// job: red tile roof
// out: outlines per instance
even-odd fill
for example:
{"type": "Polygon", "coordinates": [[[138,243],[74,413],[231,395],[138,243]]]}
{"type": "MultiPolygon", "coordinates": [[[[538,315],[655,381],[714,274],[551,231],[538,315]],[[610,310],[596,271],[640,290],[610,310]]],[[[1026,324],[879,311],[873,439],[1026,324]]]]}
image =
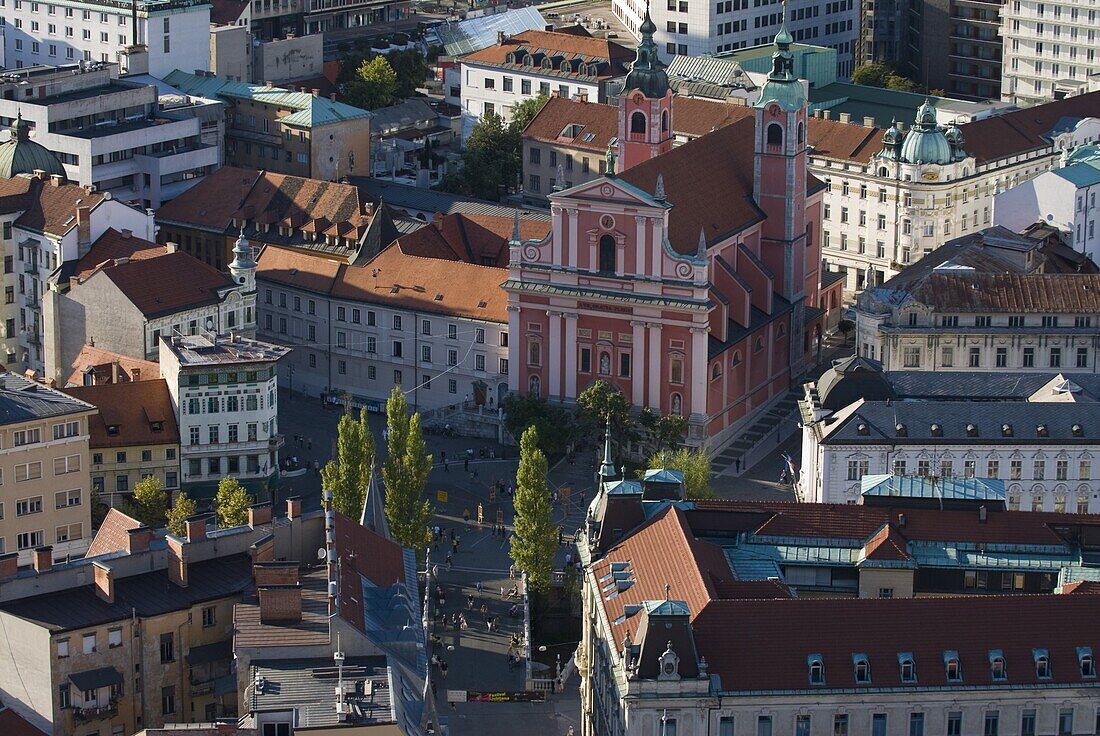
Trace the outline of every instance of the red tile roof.
{"type": "Polygon", "coordinates": [[[616,106],[559,97],[555,97],[548,100],[523,131],[523,137],[549,143],[555,143],[603,154],[607,149],[611,140],[617,136],[617,119],[618,111],[616,106]],[[568,135],[563,135],[571,124],[579,127],[575,130],[570,130],[568,135]]]}
{"type": "Polygon", "coordinates": [[[77,278],[85,278],[98,266],[117,259],[144,260],[161,256],[168,252],[166,247],[129,234],[125,234],[112,228],[108,228],[92,245],[91,249],[77,262],[74,273],[77,278]]]}
{"type": "Polygon", "coordinates": [[[329,294],[342,262],[316,254],[308,254],[295,250],[268,245],[261,250],[258,258],[257,279],[276,283],[321,294],[329,294]]]}
{"type": "Polygon", "coordinates": [[[865,127],[859,124],[819,118],[809,118],[807,122],[807,140],[812,149],[812,155],[867,164],[874,154],[882,150],[882,139],[883,131],[877,127],[865,127]]]}
{"type": "Polygon", "coordinates": [[[112,383],[114,368],[117,363],[119,382],[134,381],[135,371],[138,375],[137,380],[154,380],[159,378],[159,365],[154,362],[134,358],[85,344],[73,363],[73,373],[66,379],[69,385],[80,386],[85,384],[85,372],[90,369],[94,372],[96,383],[112,383]]]}
{"type": "Polygon", "coordinates": [[[353,571],[380,588],[387,588],[393,585],[405,582],[404,553],[400,545],[376,533],[339,513],[335,513],[335,545],[344,573],[340,578],[341,589],[340,593],[341,617],[361,631],[365,630],[362,583],[358,576],[349,573],[353,571]]]}
{"type": "Polygon", "coordinates": [[[957,311],[987,311],[1021,313],[1095,313],[1100,311],[1100,274],[1000,273],[968,273],[964,274],[932,273],[910,292],[912,297],[925,304],[957,311]]]}
{"type": "MultiPolygon", "coordinates": [[[[542,55],[552,58],[560,55],[570,61],[580,60],[587,64],[604,61],[598,79],[611,79],[627,72],[624,64],[633,57],[634,52],[611,41],[570,33],[531,30],[506,38],[503,42],[485,48],[463,57],[462,61],[516,68],[525,68],[522,63],[523,54],[542,55]],[[520,63],[510,65],[507,60],[510,53],[520,54],[520,63]]],[[[550,73],[565,78],[584,76],[575,71],[565,75],[556,68],[550,73]]]]}
{"type": "Polygon", "coordinates": [[[1076,647],[1089,647],[1100,654],[1100,629],[1094,623],[1100,597],[1085,595],[988,596],[888,599],[875,598],[711,601],[693,621],[696,648],[707,659],[710,673],[720,676],[722,691],[812,690],[808,675],[808,657],[820,654],[825,670],[825,688],[866,688],[987,687],[995,684],[991,677],[990,652],[1000,649],[1007,663],[1008,685],[1081,684],[1094,682],[1081,676],[1076,647]],[[962,683],[946,681],[945,652],[957,652],[961,665],[962,683]],[[1034,649],[1047,650],[1053,677],[1043,681],[1036,676],[1034,649]],[[871,683],[855,683],[854,654],[865,654],[871,667],[871,683]],[[915,664],[916,682],[901,682],[898,654],[911,653],[915,664]]]}
{"type": "Polygon", "coordinates": [[[676,134],[698,137],[718,129],[745,119],[754,117],[755,108],[747,106],[737,105],[705,99],[675,96],[673,100],[672,126],[676,134]]]}
{"type": "Polygon", "coordinates": [[[25,202],[25,210],[16,220],[16,224],[24,228],[42,232],[57,236],[63,236],[77,226],[77,208],[83,206],[94,208],[104,201],[104,195],[99,192],[88,192],[84,187],[73,184],[55,185],[51,182],[44,182],[33,178],[31,196],[25,202]]]}
{"type": "Polygon", "coordinates": [[[180,436],[167,383],[163,378],[136,382],[116,383],[63,389],[66,393],[99,407],[99,413],[91,418],[89,424],[91,449],[129,446],[179,444],[180,436]],[[117,428],[117,434],[111,434],[107,429],[112,426],[117,428]],[[154,423],[160,423],[161,429],[157,431],[153,430],[154,423]]]}
{"type": "Polygon", "coordinates": [[[1051,146],[1049,135],[1062,118],[1100,117],[1100,92],[1092,92],[971,122],[960,126],[964,136],[964,148],[980,164],[1016,154],[1051,146]]]}
{"type": "Polygon", "coordinates": [[[96,533],[85,555],[89,558],[113,552],[126,551],[129,547],[129,530],[138,528],[142,523],[115,508],[111,508],[96,533]]]}
{"type": "Polygon", "coordinates": [[[222,298],[220,291],[234,286],[229,276],[185,253],[177,251],[152,258],[139,259],[119,264],[109,261],[90,273],[89,279],[102,271],[136,308],[149,318],[220,302],[222,298]]]}
{"type": "MultiPolygon", "coordinates": [[[[395,243],[404,254],[506,268],[508,264],[508,254],[507,245],[512,235],[514,224],[513,218],[475,214],[455,213],[444,217],[398,239],[395,243]]],[[[552,224],[548,221],[520,219],[520,236],[522,240],[541,240],[549,234],[552,224]]]]}
{"type": "Polygon", "coordinates": [[[239,19],[244,12],[249,6],[249,0],[212,0],[212,5],[210,13],[210,22],[212,25],[225,26],[230,26],[237,25],[239,19]]]}
{"type": "Polygon", "coordinates": [[[889,524],[885,524],[880,531],[871,538],[863,547],[863,556],[865,560],[880,561],[906,561],[910,559],[910,555],[906,552],[907,540],[899,531],[889,524]]]}
{"type": "Polygon", "coordinates": [[[753,200],[753,170],[752,163],[755,123],[754,118],[747,117],[626,170],[619,175],[620,179],[649,193],[655,192],[657,175],[662,175],[667,201],[673,205],[669,215],[668,240],[677,253],[692,254],[697,250],[701,227],[709,243],[717,242],[763,219],[764,215],[753,200]],[[698,196],[703,191],[708,196],[698,196]]]}
{"type": "Polygon", "coordinates": [[[0,710],[0,732],[7,736],[46,736],[45,732],[34,726],[28,721],[9,707],[2,707],[0,710]]]}

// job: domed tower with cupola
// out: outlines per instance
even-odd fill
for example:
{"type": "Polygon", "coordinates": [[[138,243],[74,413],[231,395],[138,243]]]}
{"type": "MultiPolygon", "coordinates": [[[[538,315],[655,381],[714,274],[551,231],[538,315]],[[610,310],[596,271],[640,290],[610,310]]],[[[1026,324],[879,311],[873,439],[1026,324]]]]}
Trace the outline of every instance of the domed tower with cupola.
{"type": "Polygon", "coordinates": [[[251,246],[244,234],[244,229],[242,225],[241,231],[233,250],[234,257],[228,268],[234,282],[242,286],[242,291],[246,293],[256,292],[256,274],[257,266],[251,246]]]}
{"type": "Polygon", "coordinates": [[[673,141],[672,104],[673,95],[665,68],[659,57],[657,46],[653,39],[656,28],[647,6],[645,17],[639,29],[642,37],[637,49],[636,58],[624,81],[619,98],[618,137],[620,151],[619,168],[622,171],[671,150],[673,141]]]}
{"type": "Polygon", "coordinates": [[[807,225],[807,150],[806,139],[807,97],[804,85],[794,72],[794,61],[791,47],[793,40],[787,28],[784,8],[783,22],[774,42],[775,50],[772,56],[772,67],[755,106],[754,191],[756,202],[766,215],[762,228],[762,258],[778,277],[777,291],[785,298],[793,302],[805,296],[807,225]]]}

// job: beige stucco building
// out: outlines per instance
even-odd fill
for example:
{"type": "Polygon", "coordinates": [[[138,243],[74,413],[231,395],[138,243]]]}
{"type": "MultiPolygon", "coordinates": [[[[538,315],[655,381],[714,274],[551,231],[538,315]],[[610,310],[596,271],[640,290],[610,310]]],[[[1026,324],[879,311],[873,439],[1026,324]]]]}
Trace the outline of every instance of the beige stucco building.
{"type": "Polygon", "coordinates": [[[0,426],[0,553],[16,553],[18,565],[31,565],[36,549],[52,545],[52,554],[59,557],[81,555],[87,547],[91,531],[89,484],[89,422],[96,412],[95,407],[43,385],[12,374],[0,374],[0,412],[6,419],[0,426]]]}

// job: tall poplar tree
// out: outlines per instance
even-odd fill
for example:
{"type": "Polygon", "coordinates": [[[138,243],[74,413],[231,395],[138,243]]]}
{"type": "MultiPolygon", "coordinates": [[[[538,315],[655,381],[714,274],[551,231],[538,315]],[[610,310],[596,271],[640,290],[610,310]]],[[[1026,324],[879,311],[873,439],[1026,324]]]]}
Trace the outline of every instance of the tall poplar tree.
{"type": "Polygon", "coordinates": [[[526,571],[529,587],[536,591],[545,591],[549,586],[555,551],[557,547],[557,530],[553,523],[550,495],[547,485],[547,458],[538,446],[538,436],[535,427],[530,427],[523,433],[520,443],[520,457],[517,472],[514,501],[515,511],[514,521],[515,533],[511,540],[511,556],[517,567],[526,571]]]}
{"type": "Polygon", "coordinates": [[[387,402],[387,423],[388,433],[387,456],[383,466],[383,478],[386,492],[385,513],[394,539],[403,546],[415,550],[418,555],[423,553],[430,541],[428,527],[433,515],[430,503],[422,499],[431,467],[432,457],[426,453],[419,413],[409,415],[407,401],[399,387],[394,387],[387,402]]]}
{"type": "Polygon", "coordinates": [[[325,489],[332,491],[335,510],[348,517],[357,520],[361,517],[363,505],[376,452],[373,435],[369,427],[367,413],[364,407],[358,419],[346,414],[341,418],[338,425],[337,458],[329,462],[322,471],[322,481],[325,489]]]}

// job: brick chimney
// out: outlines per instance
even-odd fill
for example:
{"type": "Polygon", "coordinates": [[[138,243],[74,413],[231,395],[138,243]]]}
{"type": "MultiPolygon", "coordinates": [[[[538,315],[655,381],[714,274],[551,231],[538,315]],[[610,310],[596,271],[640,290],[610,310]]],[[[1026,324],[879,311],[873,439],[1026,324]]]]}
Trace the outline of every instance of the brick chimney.
{"type": "Polygon", "coordinates": [[[288,519],[296,519],[301,517],[302,511],[302,502],[300,496],[294,496],[286,499],[287,507],[287,515],[288,519]]]}
{"type": "Polygon", "coordinates": [[[154,531],[147,526],[143,526],[128,530],[127,549],[130,554],[147,551],[154,536],[154,531]]]}
{"type": "Polygon", "coordinates": [[[442,229],[443,216],[442,212],[436,211],[433,215],[433,222],[434,226],[438,229],[442,229]]]}
{"type": "Polygon", "coordinates": [[[188,542],[191,543],[203,540],[206,538],[207,527],[209,515],[205,514],[201,514],[189,518],[185,520],[185,535],[188,542]]]}
{"type": "Polygon", "coordinates": [[[166,253],[175,253],[179,251],[179,243],[168,241],[170,242],[165,243],[165,249],[166,253]]]}
{"type": "Polygon", "coordinates": [[[63,184],[64,180],[63,176],[58,174],[54,174],[50,176],[50,181],[51,185],[55,187],[59,187],[63,184]]]}
{"type": "Polygon", "coordinates": [[[260,504],[255,504],[249,507],[248,514],[248,520],[249,526],[254,527],[264,524],[270,523],[272,519],[272,508],[270,503],[264,503],[260,504]]]}
{"type": "Polygon", "coordinates": [[[178,586],[184,588],[188,587],[188,581],[187,542],[172,536],[167,537],[168,548],[167,552],[168,562],[167,569],[169,580],[178,586]]]}
{"type": "Polygon", "coordinates": [[[33,562],[35,571],[39,573],[47,572],[52,569],[53,558],[52,551],[52,546],[47,545],[35,548],[33,555],[33,562]]]}
{"type": "Polygon", "coordinates": [[[302,590],[299,582],[292,585],[273,585],[258,588],[260,615],[261,624],[282,623],[293,623],[300,622],[302,617],[302,590]]]}
{"type": "Polygon", "coordinates": [[[295,561],[269,561],[265,562],[257,562],[253,566],[256,587],[281,586],[293,585],[300,582],[299,573],[299,563],[295,561]]]}
{"type": "Polygon", "coordinates": [[[76,208],[78,257],[83,257],[90,249],[91,245],[90,212],[90,207],[86,205],[81,205],[76,208]]]}
{"type": "Polygon", "coordinates": [[[99,561],[93,562],[95,590],[97,597],[109,604],[115,603],[115,581],[112,569],[107,565],[99,561]]]}
{"type": "Polygon", "coordinates": [[[14,578],[18,572],[18,552],[12,552],[0,556],[0,581],[14,578]]]}

